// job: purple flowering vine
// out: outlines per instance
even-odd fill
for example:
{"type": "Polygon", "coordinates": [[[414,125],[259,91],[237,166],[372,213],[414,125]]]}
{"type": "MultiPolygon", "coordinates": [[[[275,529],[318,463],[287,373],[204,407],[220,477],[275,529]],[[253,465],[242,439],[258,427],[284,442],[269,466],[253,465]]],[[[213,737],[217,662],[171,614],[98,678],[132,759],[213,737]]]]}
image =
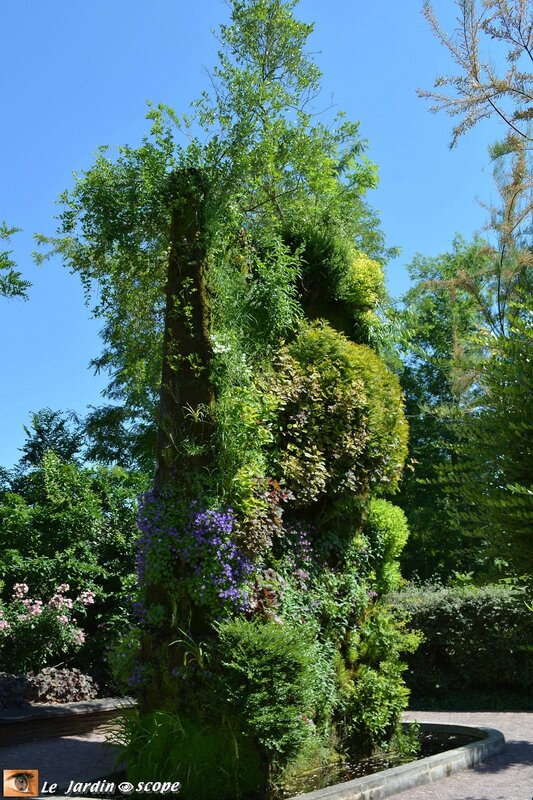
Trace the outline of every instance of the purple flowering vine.
{"type": "MultiPolygon", "coordinates": [[[[163,503],[152,491],[143,496],[139,511],[138,524],[141,535],[138,541],[137,564],[139,584],[143,585],[162,581],[175,574],[176,563],[185,568],[180,579],[190,598],[199,605],[208,605],[221,614],[228,609],[243,611],[249,609],[250,599],[249,581],[256,568],[252,560],[241,552],[236,542],[237,519],[232,509],[205,509],[195,502],[191,503],[188,513],[166,517],[163,503]]],[[[136,618],[142,618],[146,610],[139,605],[136,609],[136,618]]]]}

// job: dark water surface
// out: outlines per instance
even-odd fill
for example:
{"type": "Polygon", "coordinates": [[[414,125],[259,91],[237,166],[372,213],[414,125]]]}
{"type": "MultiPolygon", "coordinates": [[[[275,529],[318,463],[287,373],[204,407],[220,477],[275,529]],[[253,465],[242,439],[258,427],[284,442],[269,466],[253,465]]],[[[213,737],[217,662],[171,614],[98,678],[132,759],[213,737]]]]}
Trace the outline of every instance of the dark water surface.
{"type": "Polygon", "coordinates": [[[330,765],[299,776],[299,780],[286,787],[277,795],[276,800],[283,800],[290,797],[352,780],[433,755],[477,741],[476,737],[460,734],[447,734],[431,732],[421,732],[419,736],[420,748],[419,753],[415,757],[389,753],[362,759],[354,763],[348,762],[330,765]]]}

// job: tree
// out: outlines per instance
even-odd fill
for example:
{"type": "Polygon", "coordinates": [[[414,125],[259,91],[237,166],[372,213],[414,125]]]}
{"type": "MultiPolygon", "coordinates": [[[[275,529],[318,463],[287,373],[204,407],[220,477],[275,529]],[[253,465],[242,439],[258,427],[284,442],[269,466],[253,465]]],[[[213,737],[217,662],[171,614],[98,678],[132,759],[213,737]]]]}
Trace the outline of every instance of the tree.
{"type": "MultiPolygon", "coordinates": [[[[0,251],[0,271],[4,271],[0,276],[0,296],[9,298],[20,297],[27,300],[27,290],[31,285],[31,283],[23,279],[21,273],[15,269],[16,265],[14,261],[10,258],[11,251],[0,251]]],[[[4,221],[0,225],[0,239],[9,241],[10,237],[20,230],[16,228],[9,228],[4,221]]]]}
{"type": "Polygon", "coordinates": [[[63,412],[45,408],[31,415],[31,427],[24,426],[26,440],[21,448],[22,454],[18,464],[22,468],[34,467],[40,464],[44,455],[47,450],[52,450],[65,462],[76,461],[76,457],[80,452],[84,442],[84,437],[79,416],[73,411],[63,412]]]}
{"type": "Polygon", "coordinates": [[[337,740],[341,750],[369,749],[392,738],[406,703],[400,653],[413,645],[374,597],[399,579],[393,563],[406,537],[404,515],[381,498],[397,487],[405,455],[407,432],[398,380],[370,345],[381,331],[377,308],[384,295],[382,266],[387,253],[377,219],[363,197],[377,180],[355,125],[339,117],[328,125],[315,119],[310,103],[319,86],[319,73],[305,49],[311,27],[293,18],[294,0],[231,0],[232,25],[222,27],[220,62],[212,74],[213,92],[198,101],[196,123],[208,135],[204,144],[192,135],[193,123],[164,107],[151,108],[152,132],[139,149],[122,148],[114,160],[104,149],[64,199],[60,236],[52,245],[82,280],[89,295],[98,286],[95,314],[103,319],[105,350],[97,365],[111,369],[110,397],[122,401],[132,414],[152,414],[158,425],[157,466],[153,489],[142,497],[139,512],[139,623],[142,634],[142,653],[132,679],[141,688],[141,718],[125,752],[130,777],[147,768],[146,749],[157,773],[187,775],[187,795],[205,800],[253,791],[267,796],[290,764],[303,763],[337,740]],[[176,128],[192,137],[187,147],[175,143],[176,128]],[[153,753],[154,730],[169,743],[153,753]],[[208,786],[195,765],[201,762],[211,778],[208,786]]]}
{"type": "Polygon", "coordinates": [[[453,37],[443,32],[430,3],[425,1],[424,14],[437,38],[447,47],[459,69],[459,75],[437,77],[434,91],[418,90],[419,96],[436,101],[431,111],[444,110],[452,116],[463,116],[453,130],[452,148],[459,137],[485,117],[497,116],[508,126],[510,134],[530,142],[529,122],[533,117],[533,74],[526,71],[533,60],[533,15],[528,0],[455,0],[459,11],[458,26],[453,37]],[[482,52],[488,41],[495,43],[505,52],[506,65],[504,73],[498,72],[491,54],[482,52]],[[442,87],[451,87],[450,95],[437,90],[442,87]]]}
{"type": "Polygon", "coordinates": [[[523,297],[531,294],[533,290],[533,177],[530,154],[524,141],[509,135],[506,140],[493,146],[490,151],[494,164],[494,177],[499,197],[498,203],[489,208],[490,215],[487,228],[496,237],[496,246],[493,256],[493,268],[486,277],[491,293],[492,304],[485,301],[487,326],[496,336],[507,335],[507,322],[516,314],[516,303],[520,303],[523,297]]]}
{"type": "MultiPolygon", "coordinates": [[[[351,246],[383,265],[388,255],[376,216],[363,197],[376,183],[376,168],[364,155],[365,144],[358,135],[358,125],[339,117],[329,125],[316,121],[310,101],[318,90],[318,71],[302,47],[313,26],[291,20],[291,3],[265,13],[265,32],[257,31],[261,21],[246,21],[247,3],[235,4],[234,27],[221,30],[233,52],[222,52],[220,66],[213,71],[213,98],[205,94],[195,105],[195,119],[179,118],[171,109],[162,106],[151,108],[152,131],[140,148],[121,147],[117,160],[109,158],[106,148],[102,148],[93,167],[62,198],[61,239],[38,238],[62,254],[66,262],[81,277],[89,303],[95,286],[100,287],[91,312],[103,321],[104,352],[92,362],[96,369],[109,371],[111,379],[105,395],[122,406],[132,419],[154,419],[158,400],[161,365],[165,286],[172,202],[171,174],[181,166],[201,169],[209,182],[206,235],[218,257],[210,272],[211,280],[230,282],[215,265],[230,257],[231,246],[239,251],[250,227],[269,238],[298,239],[295,225],[323,231],[324,235],[341,234],[351,239],[351,246]],[[205,147],[193,132],[199,125],[208,139],[205,147]],[[176,133],[193,140],[186,148],[176,142],[176,133]],[[336,191],[341,178],[344,191],[336,191]]],[[[291,325],[293,288],[269,285],[266,267],[261,278],[265,286],[263,300],[279,297],[278,310],[286,318],[277,320],[280,336],[291,325]]],[[[261,302],[255,285],[255,296],[232,311],[240,316],[239,324],[257,332],[253,340],[260,349],[264,331],[257,328],[261,302]]],[[[352,269],[353,253],[342,252],[337,256],[336,283],[351,285],[347,272],[352,269]]],[[[312,272],[305,262],[299,268],[312,272]]],[[[237,290],[242,295],[245,282],[237,290]]],[[[234,292],[236,278],[231,276],[234,292]]]]}
{"type": "MultiPolygon", "coordinates": [[[[83,625],[88,639],[72,665],[92,674],[103,688],[108,686],[111,677],[107,657],[111,643],[123,636],[131,620],[131,595],[135,587],[136,497],[147,485],[147,477],[132,471],[128,473],[119,468],[90,467],[65,462],[53,449],[46,449],[39,461],[32,460],[30,469],[22,475],[18,470],[12,471],[0,488],[0,601],[9,601],[13,585],[22,581],[30,588],[30,597],[51,597],[59,585],[68,584],[73,592],[92,591],[96,598],[83,625]]],[[[29,666],[22,660],[33,647],[33,670],[56,647],[37,642],[30,619],[12,640],[4,640],[2,648],[10,647],[9,662],[23,672],[29,666]]],[[[67,421],[65,415],[47,410],[53,421],[67,421]]],[[[49,416],[41,412],[38,421],[49,416]]],[[[46,664],[52,666],[57,660],[46,664]]]]}
{"type": "Polygon", "coordinates": [[[418,463],[412,476],[406,478],[402,500],[415,530],[408,553],[411,568],[427,573],[435,556],[439,562],[438,571],[456,569],[491,570],[490,562],[511,565],[508,553],[515,529],[517,550],[523,550],[523,524],[530,525],[527,482],[517,491],[515,504],[503,475],[513,473],[509,459],[516,459],[515,468],[521,473],[524,462],[523,443],[508,449],[503,441],[505,426],[517,424],[514,418],[517,405],[528,406],[520,374],[528,375],[527,334],[532,283],[532,217],[529,121],[531,117],[532,75],[524,71],[524,64],[532,59],[533,18],[527,2],[499,0],[459,0],[460,17],[455,38],[444,34],[428,2],[423,11],[438,38],[448,47],[461,71],[458,76],[439,78],[435,85],[452,87],[456,95],[419,91],[420,96],[438,100],[432,111],[445,110],[453,116],[464,115],[454,130],[453,142],[481,119],[496,114],[508,124],[508,135],[490,149],[499,201],[490,211],[488,229],[495,243],[479,241],[471,250],[473,257],[463,264],[452,259],[453,271],[433,277],[433,283],[419,274],[418,283],[406,296],[415,344],[403,369],[411,414],[413,401],[420,411],[412,417],[412,453],[418,463]],[[433,398],[420,358],[419,334],[444,358],[444,375],[437,364],[436,376],[445,377],[433,398]],[[469,326],[461,331],[455,345],[448,338],[447,351],[440,348],[439,331],[444,317],[444,330],[465,301],[469,310],[469,326]],[[500,77],[490,60],[480,54],[488,37],[507,48],[508,70],[500,77]],[[441,548],[434,508],[446,517],[446,548],[441,548]],[[431,304],[444,291],[451,304],[437,315],[431,304]],[[461,392],[450,400],[452,386],[461,386],[470,402],[461,402],[461,392]],[[420,298],[431,316],[418,320],[411,315],[421,310],[420,298]],[[420,555],[426,549],[432,557],[421,566],[420,555]],[[517,340],[514,332],[518,325],[523,333],[517,340]],[[424,544],[420,550],[413,544],[419,539],[424,544]],[[510,367],[513,356],[521,360],[510,367]],[[502,413],[505,406],[509,419],[502,413]]]}
{"type": "Polygon", "coordinates": [[[474,340],[483,319],[477,297],[467,287],[474,284],[475,276],[486,275],[491,259],[490,252],[482,241],[469,244],[457,238],[452,251],[431,259],[418,255],[408,269],[413,285],[403,297],[403,318],[406,330],[401,380],[406,396],[406,413],[409,420],[411,469],[407,470],[402,481],[399,502],[406,513],[412,531],[402,560],[408,576],[415,574],[424,579],[449,577],[455,571],[470,571],[480,560],[479,543],[465,534],[454,513],[454,503],[461,502],[439,478],[439,470],[452,462],[460,428],[476,401],[481,350],[474,340]]]}
{"type": "Polygon", "coordinates": [[[505,444],[506,426],[518,424],[513,419],[519,406],[527,408],[527,392],[521,376],[528,376],[527,331],[530,324],[530,300],[532,288],[531,212],[531,175],[524,143],[510,138],[494,148],[496,184],[501,201],[490,210],[489,230],[497,245],[481,239],[471,245],[455,243],[454,253],[435,259],[416,259],[410,271],[415,284],[404,298],[410,340],[402,380],[407,393],[408,411],[411,421],[411,453],[416,462],[414,472],[406,477],[402,491],[402,502],[414,531],[405,555],[410,569],[429,577],[433,571],[442,575],[456,570],[492,573],[495,561],[510,565],[507,544],[502,548],[503,532],[517,528],[517,550],[521,549],[520,519],[527,504],[527,491],[517,493],[516,504],[501,481],[500,463],[506,465],[504,472],[513,473],[509,460],[515,458],[518,471],[525,462],[522,446],[512,448],[505,444]],[[495,511],[494,493],[499,485],[507,519],[495,511]],[[506,422],[503,410],[506,406],[510,416],[506,422]],[[511,523],[513,506],[518,517],[511,523]],[[517,339],[517,325],[523,331],[517,339]],[[518,362],[511,366],[513,356],[518,362]]]}
{"type": "Polygon", "coordinates": [[[465,419],[453,449],[457,461],[450,467],[441,467],[441,479],[456,502],[454,512],[457,522],[467,535],[484,539],[486,552],[509,574],[532,581],[531,533],[533,529],[533,424],[533,407],[531,389],[533,378],[531,351],[533,336],[531,296],[521,306],[510,309],[506,332],[495,337],[485,336],[482,342],[488,353],[478,378],[483,390],[477,407],[469,419],[465,419]]]}

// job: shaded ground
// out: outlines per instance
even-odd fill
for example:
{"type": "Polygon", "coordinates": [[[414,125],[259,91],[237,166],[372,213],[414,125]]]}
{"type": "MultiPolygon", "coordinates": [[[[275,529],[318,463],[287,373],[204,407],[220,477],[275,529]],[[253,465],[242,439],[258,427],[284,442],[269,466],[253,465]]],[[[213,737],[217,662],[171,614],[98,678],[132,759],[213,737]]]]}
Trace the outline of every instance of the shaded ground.
{"type": "Polygon", "coordinates": [[[38,740],[0,748],[0,769],[39,770],[39,785],[42,787],[44,781],[58,784],[58,789],[66,789],[71,781],[92,781],[108,776],[115,771],[118,749],[106,744],[102,728],[91,733],[38,740]]]}

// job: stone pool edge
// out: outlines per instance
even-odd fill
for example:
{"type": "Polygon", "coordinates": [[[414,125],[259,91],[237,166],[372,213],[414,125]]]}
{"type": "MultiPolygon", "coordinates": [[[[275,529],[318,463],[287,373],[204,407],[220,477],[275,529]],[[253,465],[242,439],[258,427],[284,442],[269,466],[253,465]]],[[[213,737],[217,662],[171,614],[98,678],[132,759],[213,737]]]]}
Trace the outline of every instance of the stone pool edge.
{"type": "Polygon", "coordinates": [[[472,767],[505,750],[505,739],[500,731],[490,728],[427,721],[418,723],[421,731],[430,732],[478,736],[479,740],[460,747],[370,775],[289,798],[287,800],[380,800],[414,787],[435,782],[456,772],[472,767]]]}

